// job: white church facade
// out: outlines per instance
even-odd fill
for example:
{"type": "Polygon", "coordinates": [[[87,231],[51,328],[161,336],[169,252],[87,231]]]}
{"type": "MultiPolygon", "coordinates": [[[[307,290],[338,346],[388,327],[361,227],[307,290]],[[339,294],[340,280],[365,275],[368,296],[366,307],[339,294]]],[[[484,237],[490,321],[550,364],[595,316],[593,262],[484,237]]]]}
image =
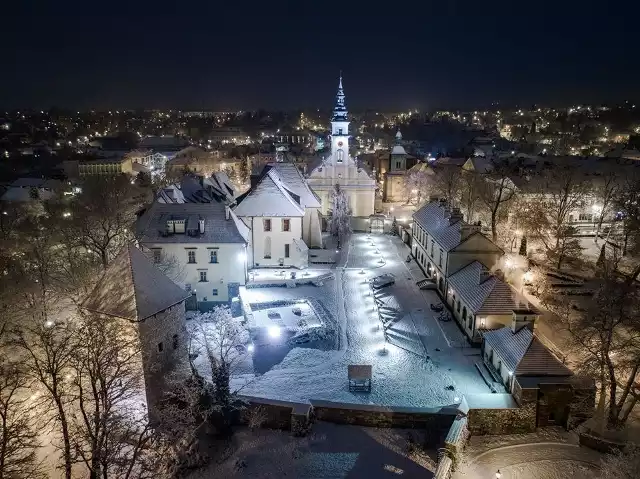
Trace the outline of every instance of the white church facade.
{"type": "Polygon", "coordinates": [[[337,182],[347,195],[352,217],[368,217],[374,213],[374,206],[376,186],[375,182],[364,169],[359,167],[354,159],[349,155],[349,125],[348,114],[345,103],[345,96],[342,84],[342,78],[340,78],[336,102],[331,123],[331,155],[312,171],[308,179],[308,184],[319,197],[322,204],[321,211],[323,215],[328,215],[331,209],[331,198],[337,182]]]}

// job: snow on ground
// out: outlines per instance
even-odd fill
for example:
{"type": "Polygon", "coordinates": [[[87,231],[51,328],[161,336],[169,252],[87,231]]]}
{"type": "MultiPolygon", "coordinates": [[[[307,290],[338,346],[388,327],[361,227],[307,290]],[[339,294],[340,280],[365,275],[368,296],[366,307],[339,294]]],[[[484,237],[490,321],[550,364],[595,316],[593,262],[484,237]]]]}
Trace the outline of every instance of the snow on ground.
{"type": "Polygon", "coordinates": [[[480,436],[472,437],[464,453],[464,457],[458,469],[453,475],[453,479],[472,479],[486,477],[495,477],[495,473],[499,468],[503,479],[529,478],[544,479],[564,479],[570,477],[585,479],[596,478],[602,455],[596,451],[578,446],[576,435],[565,431],[560,428],[546,428],[535,433],[499,436],[480,436]]]}
{"type": "MultiPolygon", "coordinates": [[[[244,387],[242,394],[282,400],[303,401],[314,399],[369,404],[426,407],[436,407],[456,403],[463,394],[485,396],[490,403],[493,396],[473,365],[479,358],[479,350],[460,347],[460,333],[452,323],[439,323],[429,308],[429,302],[438,301],[433,292],[422,292],[415,285],[416,279],[404,261],[409,250],[396,238],[372,235],[357,234],[352,236],[348,250],[341,254],[335,280],[326,281],[323,286],[303,286],[295,288],[271,288],[247,289],[245,301],[251,303],[310,297],[319,299],[338,320],[342,341],[338,350],[325,351],[311,348],[296,348],[289,351],[269,368],[244,387]],[[392,272],[396,277],[396,284],[389,288],[389,304],[398,309],[395,322],[389,328],[386,342],[369,289],[367,279],[383,272],[392,272]],[[373,387],[371,393],[354,393],[348,391],[347,368],[349,364],[373,364],[373,387]]],[[[501,405],[505,402],[495,398],[501,405]]]]}
{"type": "Polygon", "coordinates": [[[289,432],[260,429],[253,431],[245,429],[238,432],[234,439],[235,450],[222,464],[215,464],[204,470],[192,474],[189,478],[195,479],[215,477],[270,478],[294,477],[302,479],[364,477],[374,479],[398,476],[431,479],[435,464],[436,451],[407,456],[407,433],[414,434],[419,440],[418,432],[399,429],[381,429],[320,423],[314,425],[313,431],[308,437],[300,438],[293,437],[289,432]]]}
{"type": "Polygon", "coordinates": [[[249,271],[249,284],[269,283],[275,281],[280,281],[292,278],[291,277],[291,273],[295,273],[296,279],[300,280],[304,279],[310,281],[324,275],[328,272],[327,269],[306,269],[302,271],[294,269],[282,268],[262,268],[260,269],[249,271]]]}
{"type": "Polygon", "coordinates": [[[288,330],[296,332],[307,328],[320,326],[322,323],[312,310],[308,303],[300,303],[296,304],[279,307],[270,307],[266,309],[259,310],[253,309],[253,321],[252,326],[256,328],[261,328],[268,329],[275,326],[288,330]]]}

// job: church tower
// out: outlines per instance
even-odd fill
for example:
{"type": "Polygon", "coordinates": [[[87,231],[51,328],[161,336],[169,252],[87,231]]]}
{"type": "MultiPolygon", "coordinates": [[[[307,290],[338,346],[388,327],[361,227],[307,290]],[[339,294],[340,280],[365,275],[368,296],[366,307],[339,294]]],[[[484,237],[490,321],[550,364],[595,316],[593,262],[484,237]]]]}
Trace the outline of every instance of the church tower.
{"type": "Polygon", "coordinates": [[[338,91],[336,97],[336,101],[331,122],[331,152],[330,163],[335,166],[340,165],[345,165],[354,164],[349,154],[349,125],[348,114],[345,103],[345,96],[342,81],[342,77],[340,76],[338,91]]]}
{"type": "Polygon", "coordinates": [[[352,216],[363,219],[353,225],[354,230],[364,229],[367,224],[364,220],[374,213],[374,207],[376,187],[375,182],[363,168],[358,166],[355,160],[349,153],[349,123],[342,80],[342,76],[340,76],[335,105],[331,119],[331,154],[310,173],[308,183],[320,199],[322,204],[321,213],[326,216],[332,208],[331,199],[336,184],[340,185],[341,189],[345,191],[352,216]]]}

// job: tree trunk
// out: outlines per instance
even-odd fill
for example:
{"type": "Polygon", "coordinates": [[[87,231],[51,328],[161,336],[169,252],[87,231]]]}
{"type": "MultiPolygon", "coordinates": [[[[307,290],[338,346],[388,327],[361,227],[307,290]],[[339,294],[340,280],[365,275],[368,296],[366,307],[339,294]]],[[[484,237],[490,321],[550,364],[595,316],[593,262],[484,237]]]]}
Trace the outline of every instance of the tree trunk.
{"type": "Polygon", "coordinates": [[[620,421],[621,424],[625,424],[630,414],[634,408],[638,400],[638,397],[634,397],[628,407],[620,421]]]}
{"type": "Polygon", "coordinates": [[[627,381],[617,406],[619,411],[621,411],[635,381],[638,371],[640,367],[640,363],[636,363],[633,368],[631,373],[627,381]]]}
{"type": "Polygon", "coordinates": [[[100,253],[102,266],[103,266],[103,269],[106,269],[108,265],[108,257],[106,248],[104,249],[102,249],[100,253]]]}
{"type": "Polygon", "coordinates": [[[606,416],[605,412],[606,402],[606,380],[605,369],[604,364],[601,364],[600,371],[600,389],[599,396],[596,413],[597,422],[596,426],[598,431],[601,435],[604,434],[606,423],[606,416]]]}
{"type": "Polygon", "coordinates": [[[55,394],[54,400],[58,410],[58,414],[61,426],[63,442],[63,452],[65,475],[65,479],[71,479],[72,475],[72,465],[71,446],[70,435],[64,406],[57,393],[53,393],[55,394]]]}
{"type": "Polygon", "coordinates": [[[617,385],[615,375],[615,368],[610,358],[607,357],[606,359],[609,378],[610,389],[609,394],[609,404],[608,425],[615,428],[618,424],[619,419],[618,416],[619,412],[616,401],[617,399],[617,385]]]}

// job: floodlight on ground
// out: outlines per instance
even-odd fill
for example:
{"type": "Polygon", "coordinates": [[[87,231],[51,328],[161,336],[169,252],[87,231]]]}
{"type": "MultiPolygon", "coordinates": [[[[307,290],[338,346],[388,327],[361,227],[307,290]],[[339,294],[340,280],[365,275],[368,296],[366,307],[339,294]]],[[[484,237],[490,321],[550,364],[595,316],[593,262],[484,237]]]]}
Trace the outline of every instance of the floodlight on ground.
{"type": "Polygon", "coordinates": [[[280,337],[281,333],[281,328],[278,326],[270,326],[268,329],[268,335],[272,338],[276,338],[280,337]]]}
{"type": "Polygon", "coordinates": [[[249,344],[247,348],[248,352],[254,352],[255,348],[254,344],[249,344]]]}
{"type": "Polygon", "coordinates": [[[54,326],[54,322],[50,320],[48,320],[45,322],[45,326],[47,327],[51,327],[54,326]]]}

